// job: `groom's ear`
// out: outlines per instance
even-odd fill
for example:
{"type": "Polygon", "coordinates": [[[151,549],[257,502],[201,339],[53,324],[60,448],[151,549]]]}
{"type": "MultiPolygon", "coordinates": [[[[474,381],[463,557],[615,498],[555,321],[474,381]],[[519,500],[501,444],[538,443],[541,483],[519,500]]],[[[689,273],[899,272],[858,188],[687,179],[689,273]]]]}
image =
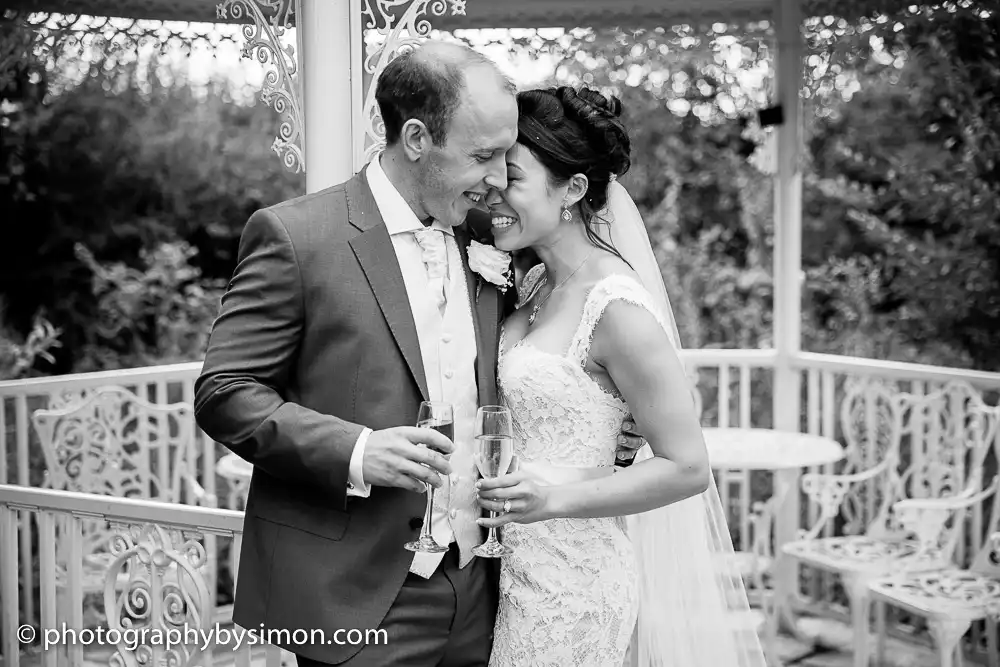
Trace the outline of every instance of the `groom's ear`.
{"type": "Polygon", "coordinates": [[[415,162],[426,156],[433,143],[431,136],[426,126],[422,121],[415,119],[409,119],[404,124],[401,130],[400,137],[400,142],[408,159],[415,162]]]}

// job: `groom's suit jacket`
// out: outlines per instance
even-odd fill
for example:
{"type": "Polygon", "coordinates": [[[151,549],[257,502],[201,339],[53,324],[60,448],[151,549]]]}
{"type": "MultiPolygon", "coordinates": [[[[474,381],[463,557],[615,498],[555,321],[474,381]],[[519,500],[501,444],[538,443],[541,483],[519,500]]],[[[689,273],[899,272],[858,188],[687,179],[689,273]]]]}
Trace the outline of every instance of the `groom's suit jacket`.
{"type": "MultiPolygon", "coordinates": [[[[196,422],[208,435],[254,465],[246,512],[233,620],[246,629],[324,630],[328,645],[278,643],[292,652],[329,663],[342,662],[363,646],[332,642],[336,629],[376,629],[401,588],[414,555],[402,546],[419,535],[426,495],[395,488],[373,487],[368,499],[346,495],[352,449],[364,427],[375,429],[414,424],[420,401],[429,399],[417,334],[391,241],[363,172],[343,184],[258,211],[248,221],[240,241],[238,263],[214,325],[195,397],[196,422]]],[[[497,345],[503,297],[490,283],[478,284],[478,277],[466,267],[471,220],[455,230],[465,265],[477,342],[476,374],[480,404],[496,404],[497,345]]]]}

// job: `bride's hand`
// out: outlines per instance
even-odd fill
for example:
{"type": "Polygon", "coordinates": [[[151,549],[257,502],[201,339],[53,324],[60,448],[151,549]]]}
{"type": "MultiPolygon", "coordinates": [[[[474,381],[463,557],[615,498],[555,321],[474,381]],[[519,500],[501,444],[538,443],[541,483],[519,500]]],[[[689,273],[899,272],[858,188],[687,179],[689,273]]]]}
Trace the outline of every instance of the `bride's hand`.
{"type": "Polygon", "coordinates": [[[485,509],[497,512],[496,518],[483,517],[476,522],[480,525],[488,528],[497,527],[513,522],[525,524],[555,518],[551,513],[551,487],[540,485],[533,480],[522,470],[490,479],[482,479],[477,482],[478,504],[485,509]],[[509,499],[509,511],[504,512],[504,505],[509,499]]]}

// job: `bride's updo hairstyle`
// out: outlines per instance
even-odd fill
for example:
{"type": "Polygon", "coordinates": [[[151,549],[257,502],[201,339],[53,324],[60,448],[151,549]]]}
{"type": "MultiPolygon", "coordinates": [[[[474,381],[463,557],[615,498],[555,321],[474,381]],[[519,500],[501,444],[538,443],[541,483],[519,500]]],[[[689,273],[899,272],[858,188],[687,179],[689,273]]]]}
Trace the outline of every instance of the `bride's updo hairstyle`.
{"type": "Polygon", "coordinates": [[[608,186],[612,180],[625,174],[629,170],[631,146],[628,132],[619,119],[622,109],[621,101],[615,96],[607,97],[589,88],[582,88],[579,92],[569,86],[531,90],[517,94],[519,116],[517,141],[528,149],[546,168],[553,183],[558,186],[567,183],[574,174],[582,173],[588,178],[588,189],[578,205],[588,236],[592,242],[621,257],[619,253],[595,233],[592,226],[608,200],[608,186]]]}

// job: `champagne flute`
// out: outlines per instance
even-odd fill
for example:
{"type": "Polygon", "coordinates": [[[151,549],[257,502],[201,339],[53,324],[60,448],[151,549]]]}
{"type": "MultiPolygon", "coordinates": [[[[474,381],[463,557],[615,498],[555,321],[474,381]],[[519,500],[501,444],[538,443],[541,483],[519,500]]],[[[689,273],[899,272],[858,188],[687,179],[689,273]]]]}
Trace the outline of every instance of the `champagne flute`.
{"type": "MultiPolygon", "coordinates": [[[[416,426],[420,428],[427,428],[435,430],[454,442],[453,406],[449,403],[424,401],[419,408],[416,426]]],[[[404,544],[404,548],[411,551],[429,553],[442,553],[447,551],[449,547],[438,544],[431,532],[435,487],[430,484],[425,484],[427,491],[427,498],[423,523],[418,540],[404,544]]]]}
{"type": "MultiPolygon", "coordinates": [[[[484,478],[494,478],[506,473],[509,469],[513,458],[513,438],[510,413],[507,408],[500,406],[483,406],[477,411],[475,433],[474,459],[479,470],[484,478]]],[[[496,537],[496,527],[490,527],[487,541],[471,550],[475,555],[488,558],[498,558],[513,553],[512,549],[500,543],[496,537]]],[[[495,518],[497,513],[491,509],[491,518],[495,518]]]]}

